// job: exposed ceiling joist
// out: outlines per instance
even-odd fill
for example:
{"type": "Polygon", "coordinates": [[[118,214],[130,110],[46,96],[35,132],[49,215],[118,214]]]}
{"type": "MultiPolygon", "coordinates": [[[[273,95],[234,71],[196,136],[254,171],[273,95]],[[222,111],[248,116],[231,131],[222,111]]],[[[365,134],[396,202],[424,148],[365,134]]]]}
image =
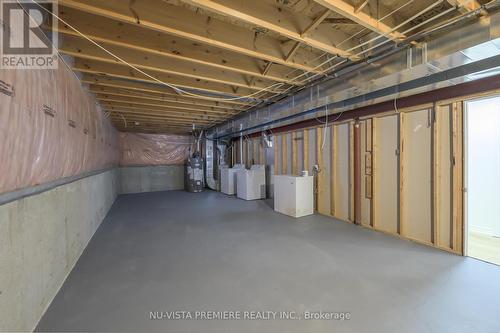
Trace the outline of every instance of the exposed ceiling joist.
{"type": "Polygon", "coordinates": [[[130,80],[125,80],[113,77],[84,73],[81,79],[82,82],[93,86],[114,88],[131,90],[137,93],[153,94],[165,98],[171,98],[180,103],[197,105],[214,106],[221,108],[232,110],[242,110],[247,104],[239,100],[228,100],[223,102],[204,99],[196,96],[185,96],[172,91],[171,89],[155,83],[148,83],[130,80]]]}
{"type": "MultiPolygon", "coordinates": [[[[70,8],[62,7],[60,13],[61,17],[86,36],[98,43],[117,46],[124,48],[152,54],[163,57],[165,62],[175,59],[185,61],[195,65],[207,66],[224,71],[243,74],[260,78],[264,78],[261,74],[259,69],[263,61],[219,48],[198,43],[177,37],[160,34],[151,30],[101,17],[97,21],[94,15],[84,13],[70,8]]],[[[293,83],[285,76],[291,69],[278,64],[265,78],[276,82],[293,83]]],[[[61,23],[58,28],[59,33],[64,36],[81,36],[61,23]]]]}
{"type": "Polygon", "coordinates": [[[399,40],[404,39],[404,35],[396,31],[392,31],[392,28],[384,23],[379,21],[373,17],[361,11],[357,13],[355,12],[356,8],[350,4],[343,0],[312,0],[317,3],[361,25],[366,28],[375,32],[381,35],[386,35],[388,39],[399,40]]]}
{"type": "Polygon", "coordinates": [[[447,0],[447,1],[450,5],[455,6],[459,8],[463,11],[465,12],[474,10],[478,9],[482,6],[481,5],[478,1],[474,0],[447,0]]]}
{"type": "MultiPolygon", "coordinates": [[[[347,58],[351,57],[350,53],[334,46],[335,44],[327,34],[320,35],[304,34],[296,28],[296,22],[300,20],[300,16],[287,11],[286,9],[278,6],[272,6],[264,1],[245,1],[223,0],[180,0],[183,2],[200,7],[215,13],[228,16],[269,30],[296,41],[325,52],[347,58]]],[[[309,19],[304,16],[304,21],[309,19]]]]}
{"type": "MultiPolygon", "coordinates": [[[[153,54],[144,54],[144,52],[129,49],[119,46],[105,45],[107,50],[115,54],[130,64],[147,72],[157,72],[181,76],[186,78],[190,78],[224,84],[233,87],[238,87],[245,88],[253,92],[264,89],[269,89],[270,91],[279,92],[278,89],[268,88],[280,83],[259,79],[254,81],[253,85],[249,85],[244,76],[238,73],[230,72],[226,72],[222,70],[205,66],[193,66],[191,63],[175,59],[165,59],[164,57],[153,54]]],[[[114,64],[118,63],[123,64],[107,53],[84,39],[72,37],[64,39],[59,49],[61,53],[76,57],[106,62],[114,64]]]]}
{"type": "Polygon", "coordinates": [[[285,60],[288,61],[292,58],[295,53],[299,49],[300,45],[300,42],[296,42],[294,46],[290,49],[289,53],[286,55],[285,60]]]}
{"type": "Polygon", "coordinates": [[[117,99],[121,98],[125,100],[151,101],[158,102],[173,109],[186,110],[191,110],[195,111],[215,113],[225,115],[233,115],[238,113],[238,111],[234,111],[212,107],[195,105],[188,103],[179,103],[175,101],[171,101],[160,97],[137,95],[130,91],[124,91],[109,89],[97,89],[91,87],[88,91],[95,93],[97,97],[115,98],[117,99]]]}
{"type": "Polygon", "coordinates": [[[99,99],[101,106],[105,108],[111,108],[125,110],[136,110],[141,111],[145,113],[154,113],[158,115],[187,118],[192,119],[204,119],[219,120],[228,118],[220,115],[207,114],[194,112],[179,112],[179,110],[175,110],[164,108],[152,106],[152,107],[142,104],[138,103],[122,102],[118,101],[111,101],[103,99],[99,99]]]}
{"type": "Polygon", "coordinates": [[[144,119],[162,121],[166,123],[172,123],[190,124],[194,123],[199,124],[210,124],[214,123],[214,121],[198,119],[186,118],[171,116],[157,116],[159,115],[146,114],[138,112],[133,113],[122,110],[111,110],[107,109],[106,111],[110,113],[113,118],[123,117],[127,120],[134,119],[136,120],[141,119],[146,120],[144,119]]]}
{"type": "MultiPolygon", "coordinates": [[[[160,81],[168,83],[182,89],[189,90],[194,90],[206,93],[217,95],[223,94],[229,97],[242,97],[255,92],[253,90],[243,89],[237,91],[223,84],[188,78],[160,73],[148,73],[160,81]]],[[[85,73],[102,74],[118,78],[150,83],[156,83],[158,82],[128,67],[121,64],[105,62],[87,59],[77,58],[73,67],[73,70],[85,73]]]]}
{"type": "Polygon", "coordinates": [[[96,94],[96,98],[100,101],[106,102],[129,103],[128,105],[141,105],[147,107],[156,107],[160,108],[165,109],[165,112],[179,113],[198,115],[209,115],[220,118],[224,118],[228,116],[234,115],[236,113],[228,113],[217,111],[208,110],[190,109],[180,109],[175,106],[170,105],[165,103],[136,98],[129,98],[117,96],[112,96],[104,94],[96,94]]]}
{"type": "Polygon", "coordinates": [[[306,36],[312,32],[315,29],[329,16],[331,12],[329,9],[325,9],[324,11],[311,22],[309,26],[302,31],[301,35],[302,37],[306,36]]]}
{"type": "Polygon", "coordinates": [[[132,14],[127,3],[119,1],[84,0],[59,0],[59,4],[68,7],[92,14],[105,17],[160,32],[188,39],[260,59],[270,61],[294,68],[310,72],[319,72],[314,69],[314,64],[308,64],[309,53],[305,52],[295,55],[294,61],[287,63],[283,60],[283,51],[280,41],[265,35],[258,35],[247,29],[214,19],[208,16],[201,15],[180,6],[174,6],[155,0],[144,0],[134,3],[134,11],[138,17],[132,14]]]}
{"type": "Polygon", "coordinates": [[[354,8],[354,13],[356,14],[360,12],[369,2],[371,0],[363,0],[361,3],[354,8]]]}

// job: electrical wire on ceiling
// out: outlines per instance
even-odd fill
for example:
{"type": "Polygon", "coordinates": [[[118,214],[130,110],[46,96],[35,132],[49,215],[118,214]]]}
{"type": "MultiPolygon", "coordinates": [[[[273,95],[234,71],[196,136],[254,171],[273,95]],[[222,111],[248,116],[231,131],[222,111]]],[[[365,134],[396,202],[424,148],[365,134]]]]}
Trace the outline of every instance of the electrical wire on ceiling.
{"type": "MultiPolygon", "coordinates": [[[[270,92],[269,89],[282,87],[283,83],[276,83],[265,88],[263,88],[254,93],[242,96],[234,97],[211,97],[206,95],[196,94],[180,88],[175,85],[162,81],[142,70],[113,53],[74,27],[56,14],[50,11],[36,2],[35,0],[30,0],[43,10],[51,15],[59,21],[67,26],[81,36],[117,60],[158,83],[168,87],[174,90],[180,95],[185,95],[209,100],[220,101],[229,101],[242,100],[255,99],[257,95],[266,92],[270,92]]],[[[22,7],[20,0],[15,1],[22,7]]]]}
{"type": "MultiPolygon", "coordinates": [[[[280,88],[285,85],[282,83],[276,83],[259,90],[254,93],[243,96],[233,97],[228,98],[214,97],[192,93],[186,90],[180,88],[172,84],[162,81],[138,68],[138,67],[128,62],[107,49],[74,27],[56,14],[50,11],[36,2],[35,0],[30,0],[35,4],[74,31],[82,37],[90,42],[120,62],[121,62],[142,74],[158,83],[166,86],[172,89],[179,94],[210,100],[219,101],[228,101],[254,99],[259,94],[266,92],[273,94],[270,98],[285,94],[294,88],[291,86],[278,93],[275,93],[269,90],[275,88],[280,88]]],[[[303,75],[304,73],[291,79],[292,82],[303,75]]],[[[19,0],[16,0],[19,5],[22,6],[19,0]]],[[[351,37],[340,43],[346,42],[351,37]]],[[[311,77],[317,76],[319,74],[316,74],[311,77]]],[[[333,59],[329,59],[328,62],[332,60],[333,59]]],[[[304,84],[302,80],[301,84],[304,84]]],[[[254,108],[256,105],[252,105],[254,108]]]]}
{"type": "MultiPolygon", "coordinates": [[[[79,35],[93,44],[120,62],[160,84],[170,88],[180,95],[190,96],[203,99],[223,102],[228,101],[261,99],[256,96],[262,93],[269,93],[272,95],[265,99],[264,102],[277,96],[284,95],[296,87],[290,86],[279,92],[272,92],[273,87],[277,89],[284,87],[284,83],[275,83],[259,90],[251,94],[235,97],[214,97],[190,92],[171,84],[158,79],[118,56],[101,45],[74,27],[56,14],[50,11],[36,2],[35,0],[30,0],[43,10],[51,15],[56,19],[64,24],[74,31],[79,35]]],[[[349,52],[372,42],[380,38],[385,37],[424,13],[442,3],[445,0],[441,0],[436,2],[400,24],[384,34],[375,37],[351,48],[345,51],[349,52]]],[[[306,78],[307,79],[297,83],[301,84],[305,84],[315,78],[322,75],[348,61],[346,60],[339,63],[335,64],[320,72],[306,78]]],[[[363,50],[352,56],[357,57],[392,40],[388,39],[366,50],[363,50]]],[[[445,14],[441,13],[421,23],[417,26],[408,29],[405,33],[412,30],[426,23],[445,14]]],[[[413,1],[412,0],[396,9],[379,20],[379,22],[383,20],[399,10],[413,1]]],[[[338,57],[339,56],[335,56],[331,58],[315,67],[316,69],[338,57]]],[[[291,79],[292,82],[305,75],[305,72],[291,79]]],[[[250,102],[248,104],[250,108],[258,105],[262,102],[257,102],[257,105],[250,102]]],[[[352,36],[340,43],[342,44],[353,38],[352,36]]],[[[18,4],[22,7],[20,1],[16,0],[18,4]]],[[[453,8],[445,12],[449,13],[453,8]]]]}

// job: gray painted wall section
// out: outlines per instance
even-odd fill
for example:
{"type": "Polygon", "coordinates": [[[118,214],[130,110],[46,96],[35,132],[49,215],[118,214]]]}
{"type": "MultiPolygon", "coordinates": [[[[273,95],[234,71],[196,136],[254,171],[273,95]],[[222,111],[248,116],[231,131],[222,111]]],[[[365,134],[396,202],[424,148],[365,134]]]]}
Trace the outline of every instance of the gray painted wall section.
{"type": "Polygon", "coordinates": [[[32,331],[58,291],[107,213],[117,196],[118,182],[118,171],[114,169],[56,187],[50,190],[14,201],[0,206],[0,331],[32,331]]]}
{"type": "Polygon", "coordinates": [[[119,194],[149,192],[173,190],[180,190],[184,189],[184,173],[185,167],[182,165],[171,165],[167,166],[148,166],[126,167],[119,167],[120,185],[119,194]]]}

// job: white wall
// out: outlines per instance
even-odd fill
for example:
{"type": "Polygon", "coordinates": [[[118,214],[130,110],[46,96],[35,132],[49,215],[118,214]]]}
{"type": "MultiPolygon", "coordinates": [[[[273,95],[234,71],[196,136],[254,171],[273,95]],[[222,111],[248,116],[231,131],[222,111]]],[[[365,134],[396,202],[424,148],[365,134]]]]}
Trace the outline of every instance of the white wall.
{"type": "Polygon", "coordinates": [[[469,230],[500,236],[500,97],[496,97],[468,102],[467,107],[468,127],[467,131],[468,141],[467,161],[468,165],[468,191],[467,195],[468,207],[468,220],[469,230]]]}
{"type": "Polygon", "coordinates": [[[114,169],[60,186],[48,191],[5,204],[0,206],[0,331],[32,331],[58,291],[107,213],[116,198],[118,181],[116,168],[114,169]]]}

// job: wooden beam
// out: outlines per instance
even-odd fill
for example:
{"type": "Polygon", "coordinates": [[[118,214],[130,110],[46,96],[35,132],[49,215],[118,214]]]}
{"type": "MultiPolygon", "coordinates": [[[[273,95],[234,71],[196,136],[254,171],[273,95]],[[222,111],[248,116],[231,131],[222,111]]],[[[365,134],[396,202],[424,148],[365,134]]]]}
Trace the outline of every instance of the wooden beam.
{"type": "Polygon", "coordinates": [[[255,33],[247,29],[207,16],[197,13],[181,6],[172,5],[164,2],[160,3],[156,0],[142,0],[134,3],[134,11],[140,19],[139,22],[131,12],[127,3],[116,1],[86,0],[60,0],[58,4],[92,14],[108,18],[164,33],[176,36],[239,53],[252,57],[269,61],[310,72],[319,72],[314,69],[314,64],[307,64],[309,56],[306,52],[297,55],[292,63],[284,63],[280,40],[261,34],[256,37],[255,33]]]}
{"type": "Polygon", "coordinates": [[[180,0],[183,2],[200,7],[218,14],[228,16],[241,21],[264,28],[296,41],[310,46],[316,49],[345,58],[351,57],[350,53],[334,46],[336,41],[329,38],[327,34],[319,36],[316,33],[314,36],[310,35],[301,36],[302,31],[300,31],[296,28],[296,22],[300,20],[300,16],[287,10],[286,7],[277,7],[263,1],[252,2],[246,1],[222,0],[212,1],[214,0],[180,0]]]}
{"type": "Polygon", "coordinates": [[[357,24],[357,23],[347,18],[341,17],[340,18],[336,17],[337,18],[328,18],[324,19],[322,23],[328,24],[339,25],[353,25],[357,24]]]}
{"type": "Polygon", "coordinates": [[[379,144],[377,138],[378,127],[377,122],[378,118],[374,117],[371,121],[372,128],[371,133],[371,140],[372,166],[371,164],[372,171],[371,175],[372,179],[372,187],[371,194],[372,192],[370,215],[371,227],[378,230],[377,219],[378,197],[376,194],[378,190],[378,185],[377,176],[378,170],[377,166],[378,152],[378,146],[379,144]]]}
{"type": "Polygon", "coordinates": [[[447,0],[447,2],[451,5],[459,8],[464,12],[472,11],[480,8],[482,6],[481,5],[478,1],[474,0],[447,0]]]}
{"type": "Polygon", "coordinates": [[[208,120],[199,118],[195,118],[187,116],[182,116],[162,115],[147,113],[147,111],[141,112],[143,111],[132,111],[119,108],[115,109],[111,109],[109,106],[103,109],[107,112],[109,112],[112,117],[119,115],[119,116],[130,117],[135,117],[140,118],[161,120],[168,121],[179,121],[189,123],[212,124],[217,121],[212,120],[208,120]]]}
{"type": "Polygon", "coordinates": [[[316,178],[316,183],[317,191],[316,196],[317,210],[320,214],[329,215],[330,211],[325,208],[324,201],[324,197],[326,193],[325,189],[325,185],[328,186],[325,180],[326,178],[326,173],[323,152],[323,142],[325,127],[318,127],[316,130],[316,162],[319,168],[319,172],[316,178]]]}
{"type": "Polygon", "coordinates": [[[285,57],[285,60],[288,61],[291,59],[292,59],[293,55],[296,53],[300,46],[300,42],[296,42],[285,57]]]}
{"type": "Polygon", "coordinates": [[[122,119],[123,116],[128,122],[133,121],[145,120],[160,124],[161,123],[167,123],[171,124],[178,123],[188,125],[195,123],[201,125],[212,125],[212,122],[200,121],[193,120],[180,118],[166,118],[147,116],[134,114],[116,113],[109,116],[113,119],[122,119]]]}
{"type": "MultiPolygon", "coordinates": [[[[151,72],[169,74],[190,78],[229,85],[231,87],[237,87],[246,88],[254,93],[262,89],[276,92],[280,91],[275,88],[270,88],[274,83],[268,80],[254,80],[253,84],[249,85],[245,77],[239,73],[227,72],[222,70],[200,65],[194,66],[187,62],[176,59],[165,59],[165,57],[154,54],[144,54],[144,52],[113,45],[102,45],[108,50],[130,64],[147,72],[151,72]]],[[[59,50],[61,53],[75,57],[105,62],[108,63],[125,65],[101,49],[84,39],[76,37],[67,37],[63,39],[59,50]]]]}
{"type": "Polygon", "coordinates": [[[138,99],[148,101],[161,101],[162,103],[176,109],[185,110],[210,111],[214,113],[218,113],[228,115],[234,115],[239,113],[239,111],[235,110],[221,108],[208,105],[196,104],[191,103],[186,101],[178,101],[172,98],[163,98],[159,96],[158,97],[145,94],[135,93],[137,92],[105,87],[101,87],[96,85],[92,85],[89,87],[89,91],[97,95],[101,95],[108,98],[111,97],[119,98],[122,97],[129,99],[138,99]]]}
{"type": "Polygon", "coordinates": [[[464,177],[464,150],[463,145],[464,117],[463,102],[457,102],[452,104],[452,190],[453,196],[452,203],[452,249],[458,253],[464,255],[464,216],[463,212],[464,206],[464,185],[463,181],[464,177]]]}
{"type": "Polygon", "coordinates": [[[299,175],[298,164],[298,144],[297,132],[295,131],[293,132],[292,133],[292,175],[296,175],[295,176],[299,175]]]}
{"type": "Polygon", "coordinates": [[[282,157],[282,174],[288,174],[288,150],[287,133],[283,133],[281,137],[282,137],[282,151],[281,149],[282,157]]]}
{"type": "Polygon", "coordinates": [[[398,127],[399,139],[399,154],[398,158],[399,168],[399,200],[398,233],[405,238],[406,234],[405,204],[405,198],[404,196],[406,184],[405,179],[405,156],[406,152],[405,141],[405,118],[406,114],[403,112],[399,112],[399,123],[398,127]]]}
{"type": "Polygon", "coordinates": [[[279,158],[278,139],[278,135],[273,135],[274,153],[274,173],[275,175],[279,175],[280,173],[280,171],[278,167],[279,165],[279,158]]]}
{"type": "MultiPolygon", "coordinates": [[[[60,16],[85,35],[98,43],[103,43],[164,57],[166,61],[173,59],[185,61],[195,65],[208,66],[215,69],[252,76],[257,78],[264,78],[260,71],[260,66],[263,61],[219,48],[199,43],[194,43],[188,40],[174,36],[163,35],[151,30],[101,17],[97,18],[93,15],[70,8],[60,6],[60,16]]],[[[291,68],[281,65],[275,67],[265,78],[270,80],[292,84],[291,80],[285,77],[291,68]]],[[[57,29],[60,34],[66,36],[80,36],[79,34],[61,23],[57,29]]]]}
{"type": "Polygon", "coordinates": [[[146,117],[145,116],[129,115],[128,116],[122,115],[117,114],[111,116],[111,119],[117,120],[121,120],[126,119],[127,123],[137,121],[141,122],[146,122],[154,124],[160,124],[181,125],[188,126],[194,123],[197,125],[212,125],[211,123],[203,122],[197,122],[188,120],[180,119],[166,119],[146,117]]]}
{"type": "Polygon", "coordinates": [[[330,144],[331,142],[330,153],[330,215],[335,217],[335,206],[336,208],[335,201],[335,191],[336,183],[335,176],[336,178],[337,152],[337,147],[336,149],[337,141],[337,126],[331,124],[331,137],[330,144]]]}
{"type": "Polygon", "coordinates": [[[373,17],[363,12],[355,12],[356,8],[343,0],[313,0],[317,3],[361,25],[370,30],[382,35],[386,35],[388,39],[389,38],[395,40],[402,40],[405,36],[400,33],[395,31],[391,32],[392,28],[382,22],[380,22],[373,17]]]}
{"type": "Polygon", "coordinates": [[[181,95],[162,85],[154,83],[147,83],[134,81],[99,75],[89,74],[85,73],[80,80],[84,83],[89,84],[93,87],[106,88],[113,88],[124,89],[138,93],[158,96],[162,98],[174,100],[179,103],[184,103],[196,105],[212,106],[225,109],[241,111],[246,105],[248,105],[238,100],[229,100],[224,102],[207,100],[200,97],[181,95]]]}
{"type": "Polygon", "coordinates": [[[309,130],[307,129],[306,128],[303,132],[303,160],[304,170],[308,171],[310,173],[309,154],[309,130]]]}
{"type": "Polygon", "coordinates": [[[190,118],[197,119],[197,118],[218,121],[222,121],[228,118],[228,117],[208,115],[204,114],[194,113],[188,114],[190,113],[184,112],[184,113],[169,109],[158,108],[154,108],[130,103],[110,102],[104,101],[100,101],[100,105],[104,108],[108,110],[136,110],[141,111],[145,113],[155,113],[160,115],[162,114],[167,116],[169,115],[177,115],[190,118]]]}
{"type": "Polygon", "coordinates": [[[204,107],[179,106],[179,104],[166,102],[167,101],[155,101],[138,97],[117,96],[105,94],[97,93],[95,98],[100,101],[118,102],[134,104],[147,106],[151,106],[175,110],[179,112],[191,113],[204,114],[225,117],[229,117],[234,115],[237,113],[233,112],[215,110],[204,107]]]}
{"type": "Polygon", "coordinates": [[[326,9],[312,21],[309,26],[308,26],[302,31],[301,35],[302,37],[306,36],[316,29],[331,13],[332,12],[328,9],[326,9]]]}
{"type": "Polygon", "coordinates": [[[356,14],[360,12],[369,2],[371,0],[363,0],[360,4],[355,7],[354,12],[356,14]]]}
{"type": "Polygon", "coordinates": [[[265,76],[270,70],[273,63],[274,62],[268,62],[262,71],[262,75],[265,76]]]}
{"type": "MultiPolygon", "coordinates": [[[[158,84],[156,81],[144,75],[125,65],[109,63],[100,61],[76,58],[72,69],[79,72],[109,76],[118,78],[158,84]]],[[[199,91],[199,94],[207,93],[214,94],[222,94],[229,97],[241,97],[247,95],[252,92],[246,89],[242,89],[235,93],[231,87],[223,84],[199,80],[177,76],[154,72],[150,71],[149,74],[163,82],[168,83],[182,89],[193,90],[199,91]]]]}

